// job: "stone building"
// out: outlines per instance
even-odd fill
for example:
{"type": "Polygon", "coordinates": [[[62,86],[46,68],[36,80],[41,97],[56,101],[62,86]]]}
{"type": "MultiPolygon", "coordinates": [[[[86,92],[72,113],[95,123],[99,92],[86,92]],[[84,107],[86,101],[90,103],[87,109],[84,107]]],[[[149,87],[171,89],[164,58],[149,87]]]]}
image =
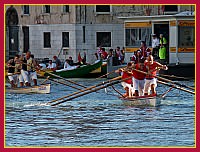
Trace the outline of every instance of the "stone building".
{"type": "Polygon", "coordinates": [[[154,5],[5,5],[5,18],[6,54],[6,59],[10,58],[19,53],[24,53],[30,50],[34,54],[35,58],[40,59],[48,58],[50,59],[55,55],[59,56],[59,58],[63,60],[71,56],[72,56],[75,61],[77,60],[77,55],[80,51],[81,56],[85,51],[86,53],[88,63],[94,62],[96,59],[94,55],[99,46],[105,47],[107,51],[110,47],[114,49],[118,46],[125,47],[124,36],[125,38],[124,21],[119,17],[138,16],[163,15],[164,14],[175,14],[187,10],[194,11],[194,5],[154,5]]]}

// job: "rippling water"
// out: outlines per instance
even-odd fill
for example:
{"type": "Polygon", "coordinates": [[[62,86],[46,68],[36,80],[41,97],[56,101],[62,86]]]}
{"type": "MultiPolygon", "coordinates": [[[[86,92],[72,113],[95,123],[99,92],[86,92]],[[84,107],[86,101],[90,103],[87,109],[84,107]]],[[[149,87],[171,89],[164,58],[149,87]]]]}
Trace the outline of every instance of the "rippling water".
{"type": "MultiPolygon", "coordinates": [[[[89,94],[65,103],[59,106],[53,107],[46,105],[47,102],[76,91],[76,90],[70,88],[62,85],[52,84],[51,94],[46,94],[42,95],[38,94],[10,94],[6,93],[6,114],[5,119],[6,123],[5,130],[5,136],[6,146],[38,146],[47,147],[64,146],[68,147],[75,146],[96,146],[116,146],[120,147],[125,146],[131,147],[140,146],[195,146],[194,132],[195,130],[195,102],[194,95],[189,94],[175,89],[168,93],[165,99],[161,103],[160,107],[136,107],[125,104],[114,95],[113,91],[111,96],[106,94],[104,90],[101,90],[96,93],[89,94]]],[[[94,79],[73,79],[73,80],[86,86],[91,86],[101,82],[94,79]]],[[[157,89],[162,93],[166,91],[169,87],[159,85],[157,89]]],[[[180,82],[190,86],[195,85],[193,81],[188,82],[180,82]]],[[[122,91],[120,84],[115,87],[122,91]]]]}

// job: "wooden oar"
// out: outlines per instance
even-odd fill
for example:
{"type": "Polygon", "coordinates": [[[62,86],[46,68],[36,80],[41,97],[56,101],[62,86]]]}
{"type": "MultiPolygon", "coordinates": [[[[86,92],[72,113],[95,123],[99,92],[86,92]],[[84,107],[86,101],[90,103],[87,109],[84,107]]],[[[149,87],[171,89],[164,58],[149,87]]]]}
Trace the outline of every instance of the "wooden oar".
{"type": "Polygon", "coordinates": [[[107,83],[117,80],[121,79],[121,76],[119,76],[117,77],[102,83],[97,84],[87,88],[81,90],[77,92],[75,92],[66,96],[64,96],[60,98],[58,98],[47,103],[48,104],[55,102],[59,100],[61,100],[68,97],[78,94],[84,92],[88,90],[90,90],[94,88],[99,86],[104,85],[107,83]]]}
{"type": "Polygon", "coordinates": [[[48,79],[52,81],[53,81],[53,82],[67,86],[78,90],[82,90],[81,89],[71,85],[67,84],[63,82],[61,82],[57,80],[55,80],[51,78],[48,79]]]}
{"type": "MultiPolygon", "coordinates": [[[[40,71],[42,71],[54,77],[56,77],[62,79],[66,81],[74,84],[80,86],[84,88],[86,88],[86,87],[71,80],[68,80],[62,77],[57,75],[50,72],[48,72],[44,70],[40,69],[40,71]]],[[[27,66],[31,66],[34,70],[38,70],[37,69],[26,63],[21,63],[27,65],[27,66]]]]}
{"type": "Polygon", "coordinates": [[[47,81],[49,81],[47,80],[51,77],[50,76],[46,76],[48,77],[41,83],[41,85],[45,83],[47,81]]]}
{"type": "Polygon", "coordinates": [[[95,92],[101,89],[103,89],[110,86],[117,84],[125,80],[130,79],[130,76],[129,78],[121,79],[122,80],[117,80],[113,82],[107,84],[99,87],[96,87],[95,89],[83,92],[82,93],[75,96],[73,96],[69,98],[64,100],[51,105],[51,106],[55,106],[63,103],[67,101],[69,101],[82,96],[86,95],[90,93],[95,92]]]}
{"type": "Polygon", "coordinates": [[[112,71],[101,76],[95,79],[98,79],[106,76],[115,72],[115,70],[112,71]]]}
{"type": "MultiPolygon", "coordinates": [[[[169,82],[173,84],[179,85],[179,86],[187,88],[194,90],[195,90],[195,88],[181,84],[177,82],[175,82],[171,80],[161,77],[157,76],[154,76],[157,78],[164,81],[169,82]]],[[[134,69],[133,70],[147,75],[148,75],[148,73],[140,70],[134,69]]]]}
{"type": "Polygon", "coordinates": [[[190,90],[188,90],[179,86],[175,86],[174,84],[168,84],[168,83],[157,80],[158,83],[169,86],[170,87],[172,87],[186,92],[193,94],[194,94],[196,93],[190,90]]]}
{"type": "MultiPolygon", "coordinates": [[[[101,76],[95,79],[98,79],[108,75],[113,73],[117,70],[114,70],[101,76]]],[[[126,66],[124,67],[119,68],[119,69],[123,69],[127,67],[126,66]]]]}
{"type": "Polygon", "coordinates": [[[18,74],[20,74],[20,72],[16,72],[14,73],[5,75],[8,76],[12,76],[18,74]]]}

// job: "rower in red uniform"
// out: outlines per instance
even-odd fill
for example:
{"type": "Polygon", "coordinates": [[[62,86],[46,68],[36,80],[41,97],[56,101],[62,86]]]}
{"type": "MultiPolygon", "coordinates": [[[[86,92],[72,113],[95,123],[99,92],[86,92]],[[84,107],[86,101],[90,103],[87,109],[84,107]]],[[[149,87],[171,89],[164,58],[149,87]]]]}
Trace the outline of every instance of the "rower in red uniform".
{"type": "Polygon", "coordinates": [[[146,72],[147,71],[145,66],[144,65],[144,60],[140,59],[138,63],[136,64],[134,68],[136,69],[135,71],[134,69],[132,70],[133,76],[133,83],[135,91],[134,95],[137,96],[142,96],[144,92],[144,87],[146,74],[144,74],[140,72],[136,71],[137,70],[138,70],[146,72]]]}
{"type": "Polygon", "coordinates": [[[157,70],[161,69],[166,70],[169,68],[165,65],[159,64],[161,63],[156,62],[153,60],[153,56],[151,55],[150,54],[145,62],[145,65],[147,69],[148,73],[146,76],[145,80],[144,91],[144,95],[148,95],[149,90],[151,90],[151,94],[154,95],[156,94],[156,90],[155,89],[157,85],[157,79],[155,78],[156,76],[157,70]]]}
{"type": "Polygon", "coordinates": [[[127,67],[122,69],[122,68],[118,70],[114,71],[117,72],[121,72],[122,74],[122,79],[130,78],[126,80],[125,79],[122,83],[121,81],[121,84],[126,92],[123,96],[126,97],[131,97],[132,95],[133,86],[131,85],[133,85],[132,80],[132,64],[130,61],[127,65],[127,67]]]}
{"type": "Polygon", "coordinates": [[[145,58],[152,54],[151,50],[148,48],[145,41],[141,41],[141,47],[140,48],[141,54],[144,59],[147,59],[145,58]]]}

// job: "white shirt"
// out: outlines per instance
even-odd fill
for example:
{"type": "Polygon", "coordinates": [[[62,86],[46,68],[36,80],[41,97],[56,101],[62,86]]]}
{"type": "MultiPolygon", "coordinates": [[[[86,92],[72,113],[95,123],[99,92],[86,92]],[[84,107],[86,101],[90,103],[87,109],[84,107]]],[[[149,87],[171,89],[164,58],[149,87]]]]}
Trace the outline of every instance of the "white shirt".
{"type": "Polygon", "coordinates": [[[156,46],[159,46],[159,42],[160,43],[158,38],[153,38],[152,41],[152,48],[156,48],[156,46]]]}
{"type": "Polygon", "coordinates": [[[56,64],[54,63],[50,64],[49,64],[47,68],[49,69],[57,67],[56,66],[56,64]]]}

